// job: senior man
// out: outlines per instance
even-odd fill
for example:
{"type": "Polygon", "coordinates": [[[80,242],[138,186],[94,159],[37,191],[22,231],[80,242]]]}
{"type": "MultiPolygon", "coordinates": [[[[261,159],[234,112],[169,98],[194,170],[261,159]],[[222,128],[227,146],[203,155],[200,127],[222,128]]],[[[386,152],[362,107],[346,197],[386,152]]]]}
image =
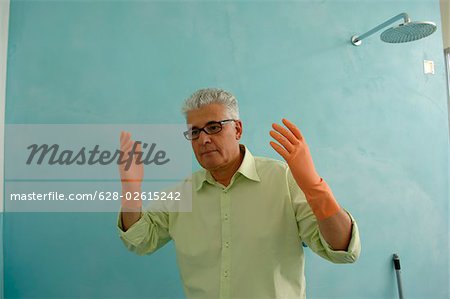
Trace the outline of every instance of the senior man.
{"type": "MultiPolygon", "coordinates": [[[[304,255],[302,241],[315,253],[334,263],[352,263],[358,259],[360,252],[360,243],[357,225],[350,213],[339,206],[328,185],[316,172],[308,147],[299,129],[287,119],[281,119],[284,126],[274,123],[269,134],[277,142],[271,141],[270,145],[286,162],[269,158],[253,156],[247,146],[239,143],[244,129],[239,116],[237,100],[232,94],[224,90],[211,88],[199,90],[186,100],[183,110],[190,129],[183,134],[191,142],[194,153],[202,169],[192,174],[192,212],[165,212],[141,211],[141,202],[123,202],[118,221],[119,235],[128,249],[140,255],[150,254],[173,239],[186,297],[194,298],[305,298],[304,255]]],[[[126,172],[121,166],[122,192],[140,191],[143,177],[143,166],[136,163],[126,172]]],[[[130,150],[134,143],[129,133],[121,132],[121,148],[125,151],[130,150]]]]}

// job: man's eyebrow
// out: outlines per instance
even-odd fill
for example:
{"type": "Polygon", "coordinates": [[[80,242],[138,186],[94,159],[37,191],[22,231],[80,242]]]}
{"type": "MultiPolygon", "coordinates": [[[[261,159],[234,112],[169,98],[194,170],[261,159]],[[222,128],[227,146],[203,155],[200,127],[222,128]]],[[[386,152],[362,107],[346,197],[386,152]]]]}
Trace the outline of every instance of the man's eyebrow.
{"type": "Polygon", "coordinates": [[[213,123],[219,123],[219,121],[213,120],[210,121],[205,124],[205,126],[213,123]]]}
{"type": "MultiPolygon", "coordinates": [[[[204,127],[208,125],[214,123],[219,123],[219,121],[213,120],[209,121],[202,127],[204,127]]],[[[200,128],[196,126],[192,126],[191,130],[198,129],[200,128]]]]}

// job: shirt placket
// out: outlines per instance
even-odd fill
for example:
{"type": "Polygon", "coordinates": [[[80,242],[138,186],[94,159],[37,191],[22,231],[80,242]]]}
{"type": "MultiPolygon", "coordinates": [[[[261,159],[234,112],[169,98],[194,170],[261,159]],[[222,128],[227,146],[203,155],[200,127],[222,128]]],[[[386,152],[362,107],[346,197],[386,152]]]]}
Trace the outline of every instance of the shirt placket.
{"type": "Polygon", "coordinates": [[[222,240],[221,263],[221,272],[220,295],[220,299],[230,298],[230,286],[231,266],[231,237],[230,204],[230,198],[229,191],[226,189],[222,191],[221,198],[221,228],[222,240]]]}

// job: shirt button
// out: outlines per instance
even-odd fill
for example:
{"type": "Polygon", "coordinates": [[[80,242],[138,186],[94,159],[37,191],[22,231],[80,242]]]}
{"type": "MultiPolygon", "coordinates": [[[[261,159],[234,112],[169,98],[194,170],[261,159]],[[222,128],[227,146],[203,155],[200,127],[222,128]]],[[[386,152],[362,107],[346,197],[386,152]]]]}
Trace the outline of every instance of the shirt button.
{"type": "Polygon", "coordinates": [[[226,242],[225,244],[225,248],[226,246],[228,249],[229,245],[229,242],[226,242]]]}
{"type": "Polygon", "coordinates": [[[228,277],[228,271],[224,271],[224,277],[228,277]]]}
{"type": "Polygon", "coordinates": [[[224,217],[225,220],[228,220],[228,214],[225,214],[224,217]]]}

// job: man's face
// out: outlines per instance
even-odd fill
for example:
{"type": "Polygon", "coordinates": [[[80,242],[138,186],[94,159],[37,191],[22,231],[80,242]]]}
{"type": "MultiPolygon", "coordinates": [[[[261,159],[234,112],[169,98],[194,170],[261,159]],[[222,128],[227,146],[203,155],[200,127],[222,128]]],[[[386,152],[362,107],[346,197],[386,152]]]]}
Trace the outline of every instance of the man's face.
{"type": "MultiPolygon", "coordinates": [[[[227,122],[222,125],[222,129],[219,133],[211,135],[206,134],[204,131],[200,132],[199,138],[191,141],[192,147],[198,162],[204,168],[210,171],[226,167],[239,158],[239,142],[242,132],[242,124],[240,120],[233,122],[227,122]]],[[[199,109],[187,112],[187,123],[192,125],[192,128],[202,128],[208,123],[212,121],[220,121],[231,118],[225,106],[221,104],[211,104],[203,106],[199,109]]]]}

